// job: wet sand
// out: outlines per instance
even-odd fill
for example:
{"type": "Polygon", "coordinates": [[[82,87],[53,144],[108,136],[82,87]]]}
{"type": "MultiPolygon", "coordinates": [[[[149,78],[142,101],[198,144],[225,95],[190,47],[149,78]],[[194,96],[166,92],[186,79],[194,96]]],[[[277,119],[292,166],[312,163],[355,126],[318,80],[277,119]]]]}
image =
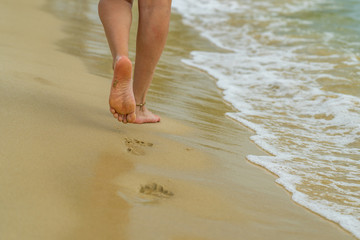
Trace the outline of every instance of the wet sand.
{"type": "MultiPolygon", "coordinates": [[[[79,37],[69,30],[77,23],[54,17],[48,10],[56,1],[26,0],[12,1],[5,0],[0,3],[0,72],[0,117],[1,121],[0,130],[0,225],[1,239],[173,239],[178,240],[193,239],[353,239],[353,237],[334,224],[293,203],[289,194],[273,182],[276,177],[246,161],[246,154],[265,154],[248,140],[251,133],[223,115],[232,109],[221,101],[221,95],[206,75],[179,65],[177,52],[190,50],[191,46],[198,48],[211,47],[202,45],[200,37],[190,44],[181,42],[179,38],[193,33],[183,31],[179,16],[174,15],[167,48],[161,62],[148,99],[151,108],[163,117],[161,123],[154,125],[123,125],[114,120],[108,110],[108,94],[111,80],[107,77],[111,67],[107,61],[99,62],[100,67],[95,67],[98,58],[85,53],[73,40],[79,37]],[[178,83],[186,86],[183,92],[172,92],[178,83]],[[204,88],[194,88],[191,84],[198,84],[204,88]]],[[[90,45],[86,35],[81,35],[82,40],[90,45]]],[[[82,2],[84,9],[89,6],[82,2]]],[[[78,9],[72,5],[69,9],[78,9]]]]}

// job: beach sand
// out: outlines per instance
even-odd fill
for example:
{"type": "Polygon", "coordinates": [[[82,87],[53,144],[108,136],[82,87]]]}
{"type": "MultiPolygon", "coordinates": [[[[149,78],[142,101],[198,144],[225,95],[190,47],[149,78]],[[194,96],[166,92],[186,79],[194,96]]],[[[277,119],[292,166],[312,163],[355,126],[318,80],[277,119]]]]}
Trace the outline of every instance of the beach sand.
{"type": "MultiPolygon", "coordinates": [[[[68,28],[72,23],[55,17],[49,10],[49,3],[42,0],[5,0],[0,2],[0,105],[0,187],[0,231],[2,240],[19,239],[157,239],[192,240],[209,239],[353,239],[353,237],[336,225],[292,202],[289,194],[274,182],[276,177],[246,161],[246,154],[266,154],[249,141],[250,132],[223,115],[232,108],[222,101],[220,92],[205,74],[189,68],[184,69],[177,59],[176,51],[188,52],[201,41],[195,39],[193,43],[181,43],[181,38],[192,32],[183,33],[180,16],[173,15],[167,50],[164,55],[149,95],[150,108],[163,117],[161,123],[144,125],[123,125],[114,120],[108,109],[109,79],[94,67],[97,58],[76,53],[77,45],[71,45],[68,52],[61,47],[71,43],[68,28]],[[200,85],[197,89],[192,86],[177,95],[177,84],[185,85],[189,82],[200,85]],[[206,86],[213,92],[210,96],[201,86],[206,86]]],[[[109,61],[97,64],[110,71],[109,61]]]]}

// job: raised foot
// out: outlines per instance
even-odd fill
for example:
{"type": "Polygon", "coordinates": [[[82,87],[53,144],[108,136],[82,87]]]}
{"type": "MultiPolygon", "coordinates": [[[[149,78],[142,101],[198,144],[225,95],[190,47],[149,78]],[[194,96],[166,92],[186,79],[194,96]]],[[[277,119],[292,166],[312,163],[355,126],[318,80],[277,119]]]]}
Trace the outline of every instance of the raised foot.
{"type": "Polygon", "coordinates": [[[124,123],[135,122],[136,118],[135,111],[135,101],[133,92],[131,74],[132,76],[132,64],[129,58],[125,56],[117,58],[114,68],[114,75],[111,87],[109,100],[110,110],[114,117],[120,121],[124,123]]]}
{"type": "Polygon", "coordinates": [[[154,114],[150,111],[144,106],[136,106],[136,119],[133,123],[141,124],[144,123],[155,123],[160,122],[160,118],[159,116],[154,114]]]}

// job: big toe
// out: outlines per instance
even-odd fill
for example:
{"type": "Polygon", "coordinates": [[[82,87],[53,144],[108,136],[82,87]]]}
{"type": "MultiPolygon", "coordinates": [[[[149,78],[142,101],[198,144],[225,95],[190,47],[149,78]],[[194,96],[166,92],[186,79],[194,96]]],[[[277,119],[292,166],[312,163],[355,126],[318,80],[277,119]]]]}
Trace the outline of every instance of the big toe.
{"type": "Polygon", "coordinates": [[[131,123],[135,122],[136,118],[136,115],[133,111],[133,113],[127,115],[127,122],[131,123]]]}

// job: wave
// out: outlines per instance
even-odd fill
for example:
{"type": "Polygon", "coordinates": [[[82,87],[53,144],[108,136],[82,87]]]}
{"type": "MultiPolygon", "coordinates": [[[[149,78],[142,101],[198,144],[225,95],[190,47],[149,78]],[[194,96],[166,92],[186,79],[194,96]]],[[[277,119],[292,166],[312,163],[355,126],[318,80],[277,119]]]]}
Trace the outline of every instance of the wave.
{"type": "Polygon", "coordinates": [[[355,42],[349,42],[344,36],[345,45],[339,49],[336,44],[342,38],[335,32],[319,32],[313,28],[311,12],[327,1],[274,1],[270,2],[256,1],[241,1],[201,0],[197,1],[183,0],[173,2],[174,9],[182,15],[184,23],[198,30],[201,35],[228,52],[215,52],[193,51],[190,59],[183,59],[184,63],[205,71],[216,79],[218,87],[223,90],[224,100],[232,104],[238,111],[226,114],[256,132],[251,138],[254,142],[270,154],[270,156],[247,156],[248,160],[266,168],[278,176],[277,182],[291,192],[293,200],[330,220],[336,222],[360,239],[360,148],[360,97],[339,91],[329,91],[320,83],[334,81],[342,83],[351,88],[354,81],[360,74],[360,56],[350,50],[355,42]],[[345,68],[349,71],[339,73],[339,68],[345,68]]]}

